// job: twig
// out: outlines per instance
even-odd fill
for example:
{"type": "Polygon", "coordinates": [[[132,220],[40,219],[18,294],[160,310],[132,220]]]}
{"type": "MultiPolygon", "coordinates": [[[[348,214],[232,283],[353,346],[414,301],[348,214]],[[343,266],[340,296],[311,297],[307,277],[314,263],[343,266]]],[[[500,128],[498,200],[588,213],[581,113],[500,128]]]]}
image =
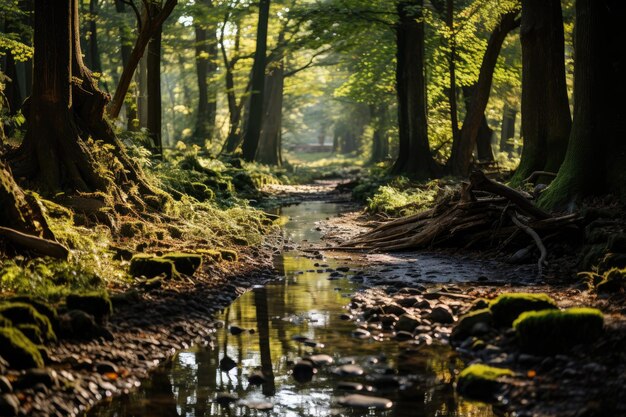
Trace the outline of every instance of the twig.
{"type": "Polygon", "coordinates": [[[512,213],[509,213],[510,217],[514,224],[517,226],[533,238],[536,244],[540,251],[540,257],[538,261],[538,277],[542,277],[543,269],[543,265],[545,264],[545,260],[547,256],[547,251],[539,235],[531,228],[523,223],[512,213]]]}

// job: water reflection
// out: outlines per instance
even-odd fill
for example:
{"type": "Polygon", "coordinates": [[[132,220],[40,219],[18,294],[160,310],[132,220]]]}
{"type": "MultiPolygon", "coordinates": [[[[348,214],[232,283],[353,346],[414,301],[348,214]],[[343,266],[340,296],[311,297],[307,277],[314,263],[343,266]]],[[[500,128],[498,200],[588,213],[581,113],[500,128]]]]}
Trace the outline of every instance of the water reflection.
{"type": "MultiPolygon", "coordinates": [[[[329,273],[306,272],[320,269],[315,263],[324,262],[322,269],[339,267],[338,259],[312,260],[294,252],[283,254],[276,262],[284,276],[283,280],[243,295],[219,317],[226,325],[217,332],[214,347],[196,347],[179,353],[170,364],[164,366],[136,392],[92,412],[91,416],[198,416],[223,416],[314,417],[364,415],[336,406],[336,397],[347,394],[336,387],[339,381],[355,381],[368,385],[375,384],[369,378],[380,377],[391,370],[400,369],[402,389],[382,390],[374,394],[392,399],[395,407],[388,411],[369,411],[365,415],[404,417],[412,416],[483,417],[494,416],[489,406],[465,402],[456,396],[453,389],[453,370],[461,365],[446,346],[424,346],[409,352],[399,351],[397,343],[364,341],[350,337],[355,324],[339,319],[356,285],[345,279],[329,280],[329,273]],[[294,362],[310,353],[326,353],[337,362],[345,361],[349,357],[366,370],[366,377],[340,378],[323,368],[309,383],[298,384],[289,373],[294,362]],[[217,392],[232,392],[245,401],[268,401],[275,405],[271,411],[254,411],[237,404],[222,407],[213,401],[217,392]],[[261,370],[267,381],[260,386],[249,385],[247,377],[256,370],[261,370]],[[219,363],[227,355],[238,364],[229,372],[221,372],[219,363]],[[310,347],[293,340],[297,336],[303,336],[319,343],[319,347],[310,347]],[[228,332],[230,324],[255,331],[233,335],[228,332]]],[[[331,204],[311,202],[284,209],[283,214],[292,218],[284,230],[296,239],[317,240],[314,222],[337,213],[339,207],[331,204]]]]}

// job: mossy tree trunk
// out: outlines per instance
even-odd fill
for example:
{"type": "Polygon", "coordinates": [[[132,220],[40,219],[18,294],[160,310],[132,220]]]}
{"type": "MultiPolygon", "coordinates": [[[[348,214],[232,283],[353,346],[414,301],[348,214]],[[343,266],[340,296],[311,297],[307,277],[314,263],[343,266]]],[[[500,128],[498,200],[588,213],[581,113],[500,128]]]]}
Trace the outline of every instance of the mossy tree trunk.
{"type": "MultiPolygon", "coordinates": [[[[523,148],[520,164],[511,181],[513,185],[519,184],[535,171],[557,172],[564,158],[571,127],[571,118],[565,77],[563,20],[560,0],[522,0],[522,19],[520,32],[522,47],[522,126],[523,148]]],[[[538,180],[545,181],[545,177],[538,180]]]]}
{"type": "Polygon", "coordinates": [[[626,19],[626,4],[620,0],[576,0],[575,48],[576,52],[574,89],[574,117],[566,155],[556,178],[539,200],[544,207],[559,208],[570,208],[584,197],[604,193],[613,193],[626,202],[626,146],[624,122],[626,118],[626,109],[616,102],[626,94],[626,54],[619,52],[623,46],[623,23],[626,19]]]}
{"type": "Polygon", "coordinates": [[[124,190],[131,190],[135,184],[142,196],[159,194],[148,185],[140,169],[129,159],[104,116],[108,95],[99,90],[90,72],[84,65],[80,45],[78,13],[78,0],[64,0],[57,2],[35,0],[35,78],[27,112],[28,128],[21,147],[10,157],[15,176],[32,178],[50,191],[66,190],[70,191],[93,192],[97,191],[109,193],[120,201],[124,190]],[[110,145],[111,161],[97,161],[87,138],[110,145]],[[108,172],[102,167],[111,168],[108,172]]]}
{"type": "Polygon", "coordinates": [[[423,0],[413,0],[409,1],[400,1],[397,6],[398,19],[396,26],[397,61],[396,66],[396,89],[398,101],[399,154],[391,170],[392,174],[401,174],[421,179],[433,178],[438,176],[438,167],[431,155],[428,138],[426,86],[424,62],[425,58],[425,44],[423,8],[424,4],[423,0]]]}

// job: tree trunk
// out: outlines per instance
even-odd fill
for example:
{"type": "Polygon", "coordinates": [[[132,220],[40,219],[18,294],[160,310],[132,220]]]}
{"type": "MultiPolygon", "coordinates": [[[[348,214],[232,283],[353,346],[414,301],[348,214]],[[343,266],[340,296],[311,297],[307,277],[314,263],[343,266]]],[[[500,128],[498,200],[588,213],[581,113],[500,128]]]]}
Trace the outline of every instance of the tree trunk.
{"type": "Polygon", "coordinates": [[[446,0],[446,23],[450,36],[448,41],[449,53],[449,82],[448,97],[450,108],[450,116],[453,142],[459,140],[458,110],[457,97],[456,70],[456,37],[454,25],[454,0],[446,0]]]}
{"type": "Polygon", "coordinates": [[[372,151],[370,162],[373,164],[384,161],[388,158],[389,151],[388,126],[388,107],[384,102],[377,105],[370,105],[370,113],[373,124],[372,151]]]}
{"type": "Polygon", "coordinates": [[[284,67],[282,61],[273,63],[269,73],[266,77],[264,100],[264,115],[258,150],[255,160],[263,164],[275,166],[281,166],[282,162],[280,158],[281,133],[282,125],[282,110],[284,86],[284,67]]]}
{"type": "Polygon", "coordinates": [[[515,136],[515,125],[517,113],[517,110],[505,104],[503,111],[502,125],[501,127],[500,152],[506,152],[510,158],[514,150],[514,146],[511,142],[515,136]]]}
{"type": "Polygon", "coordinates": [[[426,84],[424,72],[425,42],[424,36],[423,5],[423,0],[414,0],[410,1],[400,1],[397,6],[398,20],[396,27],[397,61],[396,68],[396,86],[398,102],[399,154],[390,172],[397,174],[403,174],[422,179],[432,178],[438,175],[438,168],[430,153],[427,128],[427,115],[426,84]]]}
{"type": "MultiPolygon", "coordinates": [[[[136,84],[134,87],[129,84],[129,91],[126,93],[124,101],[127,123],[127,130],[132,131],[137,131],[139,128],[139,123],[137,109],[136,84]]],[[[132,51],[131,28],[122,20],[119,27],[120,43],[120,48],[122,67],[123,69],[128,65],[132,51]]],[[[121,0],[116,0],[115,3],[117,13],[125,13],[126,11],[124,2],[121,0]]]]}
{"type": "MultiPolygon", "coordinates": [[[[523,148],[520,164],[510,183],[514,185],[518,184],[535,171],[557,172],[564,158],[571,127],[571,118],[566,85],[564,57],[564,35],[561,2],[557,0],[522,0],[522,23],[520,32],[522,47],[522,126],[523,148]]],[[[539,178],[543,182],[547,178],[539,178]]]]}
{"type": "Polygon", "coordinates": [[[458,141],[453,142],[451,154],[448,163],[448,170],[454,175],[465,176],[469,173],[472,157],[479,131],[483,122],[484,114],[489,98],[495,66],[503,43],[508,33],[518,26],[519,22],[516,18],[520,11],[512,11],[501,16],[500,23],[494,30],[490,36],[480,69],[478,80],[470,101],[471,105],[468,109],[461,130],[458,141]]]}
{"type": "Polygon", "coordinates": [[[147,57],[147,130],[154,147],[152,152],[162,157],[163,150],[162,139],[162,125],[161,82],[161,37],[162,31],[160,26],[148,44],[147,57]]]}
{"type": "Polygon", "coordinates": [[[250,162],[255,160],[262,126],[266,63],[267,43],[267,35],[269,18],[270,0],[259,0],[259,15],[257,31],[255,57],[252,72],[252,78],[250,104],[247,127],[242,145],[243,159],[250,162]]]}
{"type": "Polygon", "coordinates": [[[539,200],[543,206],[557,208],[569,208],[586,196],[611,192],[626,202],[626,147],[624,123],[626,111],[617,101],[626,94],[626,85],[623,81],[626,76],[626,54],[616,52],[622,47],[623,33],[622,25],[626,18],[626,4],[619,0],[576,0],[575,48],[576,52],[574,90],[574,117],[566,155],[556,178],[539,200]]]}
{"type": "MultiPolygon", "coordinates": [[[[196,114],[196,123],[194,133],[194,142],[202,147],[207,139],[210,143],[213,140],[216,117],[216,90],[213,86],[209,86],[209,79],[212,79],[218,69],[215,61],[217,53],[217,41],[215,37],[215,29],[212,25],[209,30],[200,22],[194,22],[194,26],[196,41],[195,52],[196,68],[198,88],[198,104],[196,114]]],[[[206,1],[201,4],[212,7],[211,1],[206,1]]]]}
{"type": "MultiPolygon", "coordinates": [[[[89,29],[90,35],[88,44],[89,54],[91,57],[91,70],[102,75],[102,66],[98,44],[97,29],[98,4],[98,0],[90,0],[89,7],[90,20],[89,21],[89,29]]],[[[105,91],[108,91],[107,83],[103,81],[103,87],[105,91]]]]}
{"type": "Polygon", "coordinates": [[[483,113],[481,124],[478,133],[476,143],[477,155],[477,159],[482,162],[493,162],[495,158],[494,157],[492,145],[493,134],[493,130],[489,127],[487,119],[483,113]]]}

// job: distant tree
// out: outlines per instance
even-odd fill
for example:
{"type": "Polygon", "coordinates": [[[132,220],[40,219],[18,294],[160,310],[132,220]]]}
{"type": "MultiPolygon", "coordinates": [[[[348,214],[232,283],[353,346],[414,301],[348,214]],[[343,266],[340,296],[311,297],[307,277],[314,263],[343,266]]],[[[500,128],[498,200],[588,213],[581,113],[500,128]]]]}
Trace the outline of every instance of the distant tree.
{"type": "Polygon", "coordinates": [[[623,30],[622,25],[626,18],[626,3],[620,0],[577,0],[576,5],[574,91],[574,117],[565,158],[556,178],[541,197],[540,203],[546,207],[561,208],[570,208],[586,196],[611,193],[626,201],[626,132],[624,125],[626,118],[626,109],[615,101],[626,94],[626,85],[623,81],[626,76],[626,54],[616,53],[623,45],[623,30]]]}

